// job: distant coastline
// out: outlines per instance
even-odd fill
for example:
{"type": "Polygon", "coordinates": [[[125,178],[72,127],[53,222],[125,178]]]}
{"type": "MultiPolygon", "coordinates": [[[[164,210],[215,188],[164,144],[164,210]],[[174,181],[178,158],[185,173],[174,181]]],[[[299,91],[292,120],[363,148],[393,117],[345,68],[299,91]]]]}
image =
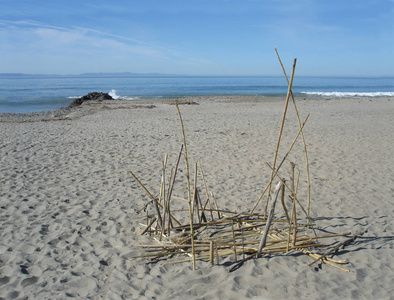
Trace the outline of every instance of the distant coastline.
{"type": "MultiPolygon", "coordinates": [[[[141,77],[139,78],[148,77],[188,77],[205,78],[226,77],[259,78],[259,77],[264,78],[268,77],[279,78],[284,76],[282,75],[203,75],[181,74],[155,73],[145,73],[123,72],[96,72],[98,73],[90,72],[92,73],[70,74],[40,74],[18,73],[0,73],[0,78],[8,78],[12,79],[17,78],[53,78],[55,77],[60,78],[65,77],[76,78],[80,77],[87,78],[104,78],[108,77],[112,78],[133,77],[141,77]]],[[[358,79],[356,78],[365,79],[394,79],[394,75],[392,76],[327,76],[301,75],[297,75],[297,77],[304,78],[329,78],[358,79]]]]}
{"type": "Polygon", "coordinates": [[[105,77],[144,77],[142,76],[151,77],[164,77],[183,76],[188,77],[189,75],[176,74],[154,73],[143,73],[121,72],[115,73],[93,73],[71,74],[67,74],[63,75],[59,74],[37,74],[15,73],[0,73],[0,78],[37,78],[70,77],[91,77],[89,78],[96,77],[100,78],[105,77]]]}

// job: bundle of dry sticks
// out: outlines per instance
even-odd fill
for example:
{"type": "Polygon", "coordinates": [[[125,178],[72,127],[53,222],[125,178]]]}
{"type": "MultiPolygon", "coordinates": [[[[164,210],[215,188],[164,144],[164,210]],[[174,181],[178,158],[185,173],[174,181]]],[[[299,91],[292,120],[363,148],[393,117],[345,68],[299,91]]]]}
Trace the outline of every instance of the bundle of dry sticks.
{"type": "Polygon", "coordinates": [[[329,257],[332,253],[364,233],[358,233],[343,242],[334,243],[324,254],[315,254],[316,249],[325,245],[319,242],[322,239],[350,235],[350,232],[338,234],[317,235],[310,220],[310,187],[308,157],[303,132],[303,128],[309,116],[301,123],[294,98],[291,89],[295,71],[296,59],[294,61],[290,79],[289,81],[277,51],[275,50],[288,83],[288,89],[273,164],[267,164],[271,171],[270,182],[263,191],[251,210],[243,212],[228,211],[220,209],[213,194],[209,192],[205,180],[202,166],[199,161],[199,172],[205,191],[204,197],[201,196],[197,185],[198,173],[197,162],[194,166],[194,178],[192,183],[190,174],[185,133],[182,119],[178,104],[176,106],[181,126],[183,141],[175,166],[171,170],[169,178],[166,178],[167,170],[167,156],[163,159],[162,178],[158,196],[152,194],[130,170],[130,173],[147,194],[150,200],[141,210],[147,210],[146,221],[141,234],[149,234],[158,243],[146,245],[139,245],[145,249],[145,254],[139,257],[145,257],[152,261],[166,260],[175,263],[191,261],[195,270],[197,260],[207,260],[212,265],[219,262],[222,257],[234,256],[234,263],[230,271],[238,269],[246,260],[280,252],[301,252],[313,258],[309,266],[317,262],[324,263],[344,271],[350,271],[340,265],[348,262],[341,260],[335,260],[329,257]],[[286,180],[277,175],[300,135],[303,141],[306,165],[307,197],[305,208],[297,196],[297,190],[299,175],[295,177],[295,164],[291,162],[290,178],[286,180]],[[278,164],[278,153],[290,97],[292,99],[298,121],[299,130],[286,154],[278,164]],[[172,195],[182,154],[185,160],[186,172],[187,199],[180,198],[172,195]],[[280,200],[284,218],[273,218],[278,198],[280,200]],[[256,213],[255,209],[261,201],[266,194],[266,202],[262,213],[256,213]],[[291,209],[287,209],[284,199],[286,191],[291,200],[291,209]],[[185,259],[169,259],[180,256],[189,256],[185,259]],[[147,208],[153,206],[154,213],[150,214],[147,208]],[[273,181],[279,181],[274,188],[273,181]],[[182,207],[179,203],[183,203],[187,207],[182,207]],[[181,223],[187,219],[187,223],[181,223]]]}

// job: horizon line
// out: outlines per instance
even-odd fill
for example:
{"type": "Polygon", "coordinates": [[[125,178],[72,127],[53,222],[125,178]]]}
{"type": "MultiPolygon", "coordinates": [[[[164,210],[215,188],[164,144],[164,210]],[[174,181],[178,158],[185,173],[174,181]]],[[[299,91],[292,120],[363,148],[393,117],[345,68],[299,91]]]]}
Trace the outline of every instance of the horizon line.
{"type": "MultiPolygon", "coordinates": [[[[133,72],[89,72],[74,74],[55,74],[35,73],[8,72],[4,73],[0,73],[0,76],[25,76],[38,77],[40,76],[45,77],[54,76],[58,77],[89,76],[119,76],[123,75],[128,76],[149,76],[182,77],[282,77],[283,75],[244,75],[229,75],[219,74],[213,75],[179,74],[166,73],[152,72],[145,73],[133,72]]],[[[336,78],[394,78],[394,75],[384,75],[368,76],[346,75],[297,75],[297,77],[303,77],[336,78]]]]}

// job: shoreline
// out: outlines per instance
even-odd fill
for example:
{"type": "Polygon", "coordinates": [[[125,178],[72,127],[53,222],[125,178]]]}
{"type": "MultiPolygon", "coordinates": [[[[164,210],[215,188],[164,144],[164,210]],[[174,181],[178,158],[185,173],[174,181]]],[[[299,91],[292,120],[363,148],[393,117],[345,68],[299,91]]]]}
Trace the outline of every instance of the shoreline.
{"type": "MultiPolygon", "coordinates": [[[[286,97],[276,96],[275,97],[269,96],[237,95],[212,95],[208,96],[190,96],[180,97],[158,98],[146,98],[135,100],[118,100],[88,101],[79,106],[71,108],[66,107],[53,110],[24,113],[0,113],[0,123],[5,122],[33,122],[59,120],[76,118],[95,113],[101,110],[127,108],[131,109],[136,108],[153,108],[152,106],[163,104],[172,104],[177,101],[180,105],[189,104],[199,104],[205,102],[263,102],[267,101],[272,102],[285,101],[286,97]]],[[[295,97],[295,101],[341,101],[345,100],[354,101],[380,101],[384,100],[389,101],[394,100],[394,97],[383,96],[383,97],[300,97],[295,97]]]]}

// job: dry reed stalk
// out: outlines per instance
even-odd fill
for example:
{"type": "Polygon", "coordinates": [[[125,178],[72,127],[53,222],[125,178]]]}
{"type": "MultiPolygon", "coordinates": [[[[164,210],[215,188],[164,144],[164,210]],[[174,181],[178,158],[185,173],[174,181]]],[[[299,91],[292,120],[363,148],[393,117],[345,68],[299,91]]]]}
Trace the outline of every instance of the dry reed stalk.
{"type": "Polygon", "coordinates": [[[170,194],[171,188],[171,184],[174,171],[174,170],[172,167],[170,174],[170,176],[168,184],[168,188],[166,201],[167,205],[166,207],[168,215],[168,226],[167,231],[169,237],[170,235],[170,230],[173,225],[171,218],[171,213],[170,200],[171,198],[169,192],[170,194]]]}
{"type": "MultiPolygon", "coordinates": [[[[283,181],[283,180],[277,173],[276,171],[275,175],[284,185],[287,190],[291,192],[291,188],[286,185],[283,181]]],[[[298,204],[304,213],[306,216],[307,214],[307,213],[305,209],[300,202],[296,196],[295,199],[298,204]]],[[[269,163],[267,161],[266,164],[272,171],[273,169],[269,163]]]]}
{"type": "Polygon", "coordinates": [[[129,172],[136,181],[144,190],[152,200],[153,200],[157,215],[158,221],[159,226],[162,227],[162,221],[161,214],[159,208],[159,204],[156,198],[152,196],[150,192],[148,190],[139,180],[134,174],[132,171],[129,171],[129,172]]]}
{"type": "Polygon", "coordinates": [[[237,261],[237,256],[236,245],[236,241],[234,229],[234,220],[232,220],[232,225],[231,223],[232,227],[233,243],[234,256],[234,260],[237,261]]]}
{"type": "Polygon", "coordinates": [[[146,228],[139,234],[141,235],[145,234],[148,230],[150,230],[151,227],[156,220],[156,217],[155,217],[147,224],[146,228]]]}
{"type": "MultiPolygon", "coordinates": [[[[213,220],[214,218],[212,212],[211,202],[210,201],[208,189],[206,183],[204,176],[202,165],[200,159],[198,162],[199,164],[201,175],[204,187],[206,192],[207,202],[209,204],[209,208],[211,211],[211,219],[213,220]]],[[[204,207],[204,209],[206,205],[205,203],[204,207]]],[[[217,210],[217,205],[216,208],[217,210]]]]}
{"type": "Polygon", "coordinates": [[[216,211],[217,211],[218,217],[220,219],[221,219],[221,215],[217,205],[216,199],[215,198],[213,192],[211,192],[211,195],[214,202],[216,211]]]}
{"type": "Polygon", "coordinates": [[[165,173],[168,155],[166,154],[163,162],[162,163],[162,175],[161,186],[159,196],[159,201],[160,203],[162,198],[163,200],[163,216],[161,229],[160,240],[162,239],[164,233],[165,227],[166,218],[167,210],[167,206],[165,192],[165,173]]]}
{"type": "MultiPolygon", "coordinates": [[[[350,234],[348,231],[347,233],[324,235],[313,237],[300,237],[296,240],[299,242],[312,242],[313,240],[317,240],[319,239],[336,237],[341,236],[345,236],[350,234]]],[[[275,239],[276,240],[267,241],[267,245],[268,243],[270,244],[287,243],[287,238],[277,237],[274,236],[276,235],[270,234],[269,237],[275,237],[275,239]]],[[[257,240],[253,241],[245,241],[244,244],[247,245],[253,244],[257,244],[257,240]]],[[[261,236],[261,233],[256,231],[254,235],[251,236],[253,237],[261,236]]],[[[226,241],[231,241],[231,237],[227,239],[223,239],[220,241],[228,242],[226,241]]],[[[237,246],[241,246],[243,244],[241,243],[236,243],[237,246]]],[[[274,228],[277,229],[279,228],[274,228]]]]}
{"type": "Polygon", "coordinates": [[[337,264],[332,261],[328,260],[325,258],[321,258],[320,255],[318,255],[306,249],[301,248],[299,249],[298,247],[295,249],[311,257],[319,260],[320,258],[321,260],[321,262],[331,266],[345,272],[349,272],[351,271],[347,269],[337,265],[337,264]]]}
{"type": "MultiPolygon", "coordinates": [[[[275,175],[284,185],[287,190],[291,192],[291,188],[287,186],[288,185],[284,183],[282,178],[276,173],[275,175]]],[[[296,198],[298,197],[296,195],[295,199],[298,204],[304,213],[306,217],[307,213],[305,209],[302,205],[300,201],[296,198]]],[[[271,166],[268,162],[265,162],[266,165],[272,170],[273,170],[271,166]]]]}
{"type": "MultiPolygon", "coordinates": [[[[170,180],[171,184],[171,187],[167,193],[167,196],[169,203],[171,198],[174,185],[178,168],[179,164],[183,149],[183,144],[182,144],[177,160],[173,177],[172,176],[172,180],[170,180]]],[[[171,214],[170,210],[169,209],[169,213],[171,221],[175,221],[180,227],[181,225],[171,214]]]]}
{"type": "MultiPolygon", "coordinates": [[[[234,242],[234,238],[241,237],[243,236],[239,234],[234,236],[222,237],[215,239],[214,239],[218,244],[220,241],[220,244],[227,244],[232,243],[236,245],[237,246],[242,246],[242,244],[247,245],[259,244],[258,243],[258,238],[261,237],[261,233],[260,232],[256,232],[253,234],[245,234],[246,238],[252,239],[250,241],[238,242],[234,242]]],[[[268,242],[266,243],[271,243],[269,242],[268,242]]]]}
{"type": "MultiPolygon", "coordinates": [[[[315,259],[319,259],[321,258],[320,255],[318,255],[304,248],[299,248],[298,246],[294,249],[309,256],[315,259]]],[[[322,262],[333,267],[343,271],[345,272],[349,272],[351,271],[347,269],[337,265],[338,264],[334,263],[333,262],[326,259],[322,259],[322,262]]],[[[282,233],[287,235],[288,233],[289,232],[282,231],[279,229],[282,233]]],[[[345,235],[349,235],[347,234],[342,234],[345,235]]]]}
{"type": "MultiPolygon", "coordinates": [[[[291,197],[293,200],[292,212],[293,232],[293,239],[292,244],[294,248],[296,242],[297,222],[296,208],[295,204],[296,194],[294,176],[295,164],[292,162],[290,162],[291,168],[291,176],[290,180],[291,184],[291,197]]],[[[289,231],[289,235],[290,237],[290,233],[289,231]]]]}
{"type": "Polygon", "coordinates": [[[331,254],[337,251],[340,247],[344,247],[352,242],[358,237],[363,235],[366,231],[367,230],[358,232],[350,238],[338,244],[337,246],[321,255],[320,254],[320,258],[315,259],[314,261],[308,264],[309,267],[318,261],[323,259],[327,257],[326,256],[331,254]]]}
{"type": "Polygon", "coordinates": [[[166,173],[165,174],[167,164],[168,156],[168,154],[166,154],[163,162],[161,163],[163,164],[162,171],[162,180],[163,184],[162,195],[161,195],[164,200],[166,199],[165,181],[165,177],[166,173]]]}
{"type": "MultiPolygon", "coordinates": [[[[306,162],[306,166],[307,184],[308,197],[307,200],[307,221],[308,227],[310,224],[310,207],[311,195],[310,191],[311,189],[310,176],[309,167],[309,163],[306,144],[303,132],[301,130],[301,135],[303,143],[306,162]]],[[[295,100],[292,92],[291,90],[291,95],[296,114],[300,129],[302,129],[299,115],[295,100]]],[[[281,66],[287,82],[289,85],[289,81],[284,67],[281,61],[280,57],[278,53],[277,48],[274,48],[281,66]]]]}
{"type": "MultiPolygon", "coordinates": [[[[221,220],[219,221],[212,221],[204,223],[199,224],[195,224],[192,226],[196,229],[203,227],[214,225],[220,224],[224,224],[228,223],[228,220],[223,221],[221,220]]],[[[174,227],[174,230],[182,230],[189,229],[189,225],[181,225],[183,226],[174,227]]]]}
{"type": "Polygon", "coordinates": [[[189,200],[176,196],[172,196],[173,199],[182,201],[187,203],[188,201],[189,200]]]}
{"type": "MultiPolygon", "coordinates": [[[[277,176],[277,173],[285,161],[287,157],[291,151],[297,140],[299,135],[300,135],[302,129],[305,125],[307,120],[308,120],[310,114],[308,114],[303,123],[302,126],[298,132],[285,156],[283,158],[276,171],[274,175],[274,177],[277,176]]],[[[266,192],[272,183],[273,179],[272,179],[265,188],[264,191],[263,191],[250,212],[250,214],[252,214],[266,192]]]]}
{"type": "MultiPolygon", "coordinates": [[[[157,257],[172,256],[176,254],[190,254],[190,250],[184,250],[192,248],[190,245],[174,247],[167,247],[166,248],[164,244],[163,247],[159,249],[148,249],[144,251],[150,254],[135,256],[132,258],[143,257],[157,257]]],[[[215,249],[215,242],[211,241],[213,242],[205,246],[196,248],[196,252],[200,255],[207,255],[207,259],[210,259],[211,249],[215,249]]],[[[287,248],[283,245],[279,245],[275,247],[271,247],[265,248],[267,249],[261,252],[264,253],[285,252],[287,248]]],[[[219,254],[221,256],[233,254],[234,250],[230,245],[216,247],[221,250],[219,254]]],[[[314,248],[324,246],[323,244],[305,244],[301,245],[297,245],[297,247],[292,247],[291,250],[296,250],[304,248],[314,248]]],[[[244,249],[235,248],[237,254],[246,253],[256,253],[257,249],[258,248],[248,247],[244,249]]],[[[347,263],[344,261],[339,261],[340,264],[347,263]]]]}
{"type": "Polygon", "coordinates": [[[245,242],[243,230],[241,223],[238,223],[239,229],[241,229],[241,233],[242,249],[242,256],[244,260],[245,258],[245,245],[244,241],[245,242]]]}
{"type": "Polygon", "coordinates": [[[146,224],[148,227],[149,223],[149,212],[147,209],[146,214],[146,224]]]}
{"type": "MultiPolygon", "coordinates": [[[[206,201],[205,205],[202,205],[202,203],[198,190],[197,192],[197,196],[198,202],[201,207],[201,218],[203,222],[207,222],[207,217],[206,219],[205,212],[207,211],[211,213],[212,216],[212,210],[206,208],[207,203],[206,201]]],[[[213,221],[213,218],[212,219],[213,221]]]]}
{"type": "MultiPolygon", "coordinates": [[[[285,213],[286,218],[288,221],[290,225],[290,220],[286,206],[284,201],[285,197],[285,188],[284,183],[281,187],[281,201],[283,209],[285,213]]],[[[283,182],[285,183],[285,181],[283,178],[283,182]]]]}
{"type": "Polygon", "coordinates": [[[220,263],[220,259],[217,245],[215,248],[216,262],[219,266],[220,263]]]}
{"type": "MultiPolygon", "coordinates": [[[[138,245],[139,247],[146,248],[151,248],[158,249],[153,251],[161,251],[165,249],[167,250],[176,249],[182,249],[191,248],[191,245],[189,244],[162,244],[158,245],[138,245]]],[[[203,247],[208,248],[210,247],[210,243],[198,244],[200,243],[195,243],[195,249],[203,247]]]]}
{"type": "MultiPolygon", "coordinates": [[[[207,200],[205,202],[205,203],[206,204],[202,205],[201,197],[200,199],[199,197],[202,208],[202,211],[205,212],[205,211],[210,212],[211,218],[211,220],[214,220],[212,207],[211,206],[210,200],[208,197],[207,200]],[[207,208],[207,206],[209,203],[209,208],[207,208]]],[[[206,221],[207,221],[206,217],[205,220],[206,221]]]]}
{"type": "MultiPolygon", "coordinates": [[[[232,272],[240,268],[244,263],[245,262],[252,259],[256,257],[256,253],[253,253],[244,259],[239,261],[235,265],[230,268],[228,272],[232,272]]],[[[269,254],[281,252],[284,252],[285,248],[284,250],[278,250],[262,251],[261,254],[269,254]]],[[[301,247],[300,249],[302,249],[301,247]]],[[[309,248],[309,245],[308,246],[309,248]]]]}
{"type": "MultiPolygon", "coordinates": [[[[289,85],[288,86],[288,90],[286,98],[285,106],[284,111],[282,116],[282,120],[280,129],[277,142],[275,154],[274,156],[273,169],[275,169],[276,165],[277,157],[279,149],[282,134],[284,126],[287,110],[292,85],[294,77],[295,70],[296,64],[296,59],[294,59],[293,65],[292,72],[289,85]]],[[[274,177],[273,171],[272,170],[271,177],[271,181],[270,179],[271,184],[269,185],[266,203],[264,210],[264,219],[266,216],[271,188],[272,181],[274,177]]]]}
{"type": "Polygon", "coordinates": [[[180,121],[183,140],[184,150],[184,155],[186,167],[186,172],[187,186],[188,196],[189,210],[190,226],[191,240],[192,248],[193,266],[193,270],[196,270],[195,253],[194,248],[194,244],[193,223],[193,212],[192,208],[191,191],[189,173],[189,166],[187,152],[187,147],[184,129],[183,123],[180,111],[177,103],[176,102],[176,107],[179,117],[180,121]]]}
{"type": "Polygon", "coordinates": [[[272,203],[271,207],[267,221],[262,238],[261,239],[258,250],[256,256],[256,258],[259,258],[261,254],[261,252],[264,247],[265,246],[269,230],[269,229],[271,225],[274,213],[275,207],[276,202],[278,197],[279,191],[283,183],[279,182],[276,187],[275,190],[275,197],[272,203]]]}
{"type": "MultiPolygon", "coordinates": [[[[235,231],[241,231],[246,230],[250,231],[255,229],[264,225],[266,223],[261,223],[263,224],[251,225],[246,226],[236,229],[233,230],[235,231]]],[[[222,234],[228,232],[232,231],[230,230],[232,229],[224,229],[222,230],[217,232],[218,234],[222,234]]],[[[247,222],[252,221],[254,220],[246,220],[243,222],[247,222]]]]}
{"type": "Polygon", "coordinates": [[[213,266],[214,264],[214,241],[211,241],[210,244],[210,265],[213,266]]]}
{"type": "Polygon", "coordinates": [[[198,223],[201,224],[201,220],[199,208],[199,205],[197,197],[197,163],[195,163],[194,168],[194,182],[193,195],[192,208],[193,214],[194,216],[194,211],[196,208],[197,214],[198,223]]]}

